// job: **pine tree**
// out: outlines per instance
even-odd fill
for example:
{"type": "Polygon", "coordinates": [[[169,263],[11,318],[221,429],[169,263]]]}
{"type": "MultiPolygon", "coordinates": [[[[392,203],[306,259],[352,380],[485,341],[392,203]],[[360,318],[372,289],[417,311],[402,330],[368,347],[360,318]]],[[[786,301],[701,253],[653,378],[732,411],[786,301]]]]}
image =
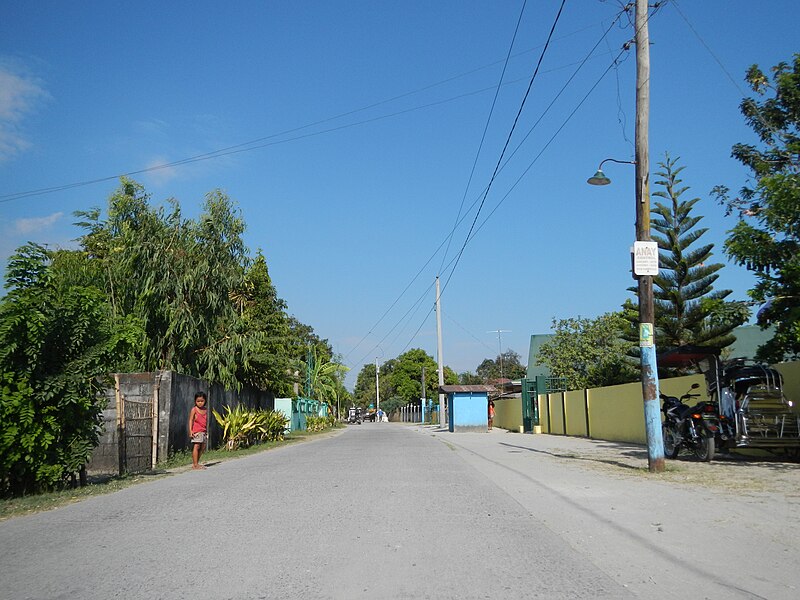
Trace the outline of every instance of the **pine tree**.
{"type": "Polygon", "coordinates": [[[656,201],[651,220],[652,238],[659,246],[660,274],[653,279],[658,347],[662,349],[689,344],[724,348],[736,341],[732,331],[739,323],[712,318],[710,306],[714,303],[718,304],[730,294],[730,290],[713,291],[713,286],[724,264],[708,262],[712,255],[713,244],[695,245],[708,229],[695,227],[703,217],[690,215],[699,198],[684,200],[680,197],[690,188],[681,185],[682,181],[679,176],[684,167],[677,165],[678,159],[671,159],[667,154],[664,162],[658,163],[662,170],[655,174],[661,178],[655,182],[664,189],[654,192],[653,196],[664,199],[664,203],[656,201]]]}

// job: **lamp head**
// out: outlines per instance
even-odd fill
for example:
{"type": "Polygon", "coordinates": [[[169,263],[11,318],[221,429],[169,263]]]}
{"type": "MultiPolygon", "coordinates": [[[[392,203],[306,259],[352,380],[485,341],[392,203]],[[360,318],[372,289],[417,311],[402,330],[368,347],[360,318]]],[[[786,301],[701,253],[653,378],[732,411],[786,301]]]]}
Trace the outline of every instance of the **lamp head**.
{"type": "Polygon", "coordinates": [[[611,180],[605,175],[601,169],[598,169],[596,173],[586,181],[590,184],[599,186],[611,184],[611,180]]]}

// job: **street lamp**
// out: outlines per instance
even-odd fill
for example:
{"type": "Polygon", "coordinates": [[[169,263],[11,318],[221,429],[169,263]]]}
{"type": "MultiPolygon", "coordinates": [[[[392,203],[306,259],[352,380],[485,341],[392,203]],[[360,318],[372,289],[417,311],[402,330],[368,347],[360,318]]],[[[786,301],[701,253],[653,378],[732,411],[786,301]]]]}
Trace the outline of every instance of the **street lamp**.
{"type": "Polygon", "coordinates": [[[611,158],[605,158],[600,164],[595,174],[587,180],[590,185],[602,186],[610,184],[611,180],[606,176],[602,170],[602,167],[604,163],[609,161],[622,164],[629,164],[636,165],[635,161],[623,161],[611,158]]]}
{"type": "MultiPolygon", "coordinates": [[[[651,472],[660,472],[664,470],[663,440],[658,402],[659,387],[654,336],[654,300],[651,274],[642,274],[638,272],[636,258],[634,258],[634,275],[638,281],[639,313],[639,339],[642,383],[649,467],[651,472]]],[[[650,242],[649,206],[649,194],[637,193],[636,208],[636,246],[644,242],[649,242],[655,247],[655,242],[650,242]]],[[[636,161],[624,161],[608,158],[601,162],[595,175],[586,180],[591,185],[608,185],[612,181],[602,172],[602,165],[608,161],[639,166],[636,161]]],[[[637,191],[639,179],[639,169],[637,169],[637,191]]]]}
{"type": "MultiPolygon", "coordinates": [[[[654,337],[654,301],[652,283],[652,275],[637,274],[636,260],[634,258],[634,276],[638,279],[640,336],[641,379],[642,383],[649,467],[651,472],[660,472],[664,470],[663,438],[660,426],[660,415],[658,411],[658,399],[659,387],[654,337]]],[[[649,195],[637,194],[636,207],[636,243],[650,242],[650,233],[649,216],[649,195]]],[[[609,161],[617,163],[637,165],[636,161],[624,161],[608,158],[601,162],[595,175],[586,180],[588,184],[599,186],[609,185],[612,181],[602,172],[602,165],[609,161]]]]}

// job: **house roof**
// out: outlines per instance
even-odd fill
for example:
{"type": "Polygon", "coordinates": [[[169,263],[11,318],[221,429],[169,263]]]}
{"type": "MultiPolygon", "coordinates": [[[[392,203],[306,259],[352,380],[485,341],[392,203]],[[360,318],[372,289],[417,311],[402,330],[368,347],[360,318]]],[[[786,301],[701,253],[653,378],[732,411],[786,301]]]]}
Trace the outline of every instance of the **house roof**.
{"type": "Polygon", "coordinates": [[[477,385],[444,385],[439,387],[439,391],[446,394],[453,393],[482,392],[486,393],[496,391],[496,387],[489,385],[479,384],[477,385]]]}

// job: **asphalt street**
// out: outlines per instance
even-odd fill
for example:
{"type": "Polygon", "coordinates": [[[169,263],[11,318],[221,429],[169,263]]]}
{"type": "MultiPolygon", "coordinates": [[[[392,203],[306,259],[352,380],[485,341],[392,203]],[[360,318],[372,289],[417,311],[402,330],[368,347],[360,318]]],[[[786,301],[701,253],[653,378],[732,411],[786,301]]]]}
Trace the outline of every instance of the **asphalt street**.
{"type": "Polygon", "coordinates": [[[431,427],[366,422],[311,441],[209,466],[206,471],[186,471],[43,513],[0,522],[0,598],[12,600],[94,598],[158,599],[359,598],[797,598],[800,576],[797,572],[798,528],[797,503],[769,497],[760,498],[673,485],[647,477],[594,469],[575,457],[596,442],[551,436],[531,436],[503,432],[454,434],[431,427]]]}

